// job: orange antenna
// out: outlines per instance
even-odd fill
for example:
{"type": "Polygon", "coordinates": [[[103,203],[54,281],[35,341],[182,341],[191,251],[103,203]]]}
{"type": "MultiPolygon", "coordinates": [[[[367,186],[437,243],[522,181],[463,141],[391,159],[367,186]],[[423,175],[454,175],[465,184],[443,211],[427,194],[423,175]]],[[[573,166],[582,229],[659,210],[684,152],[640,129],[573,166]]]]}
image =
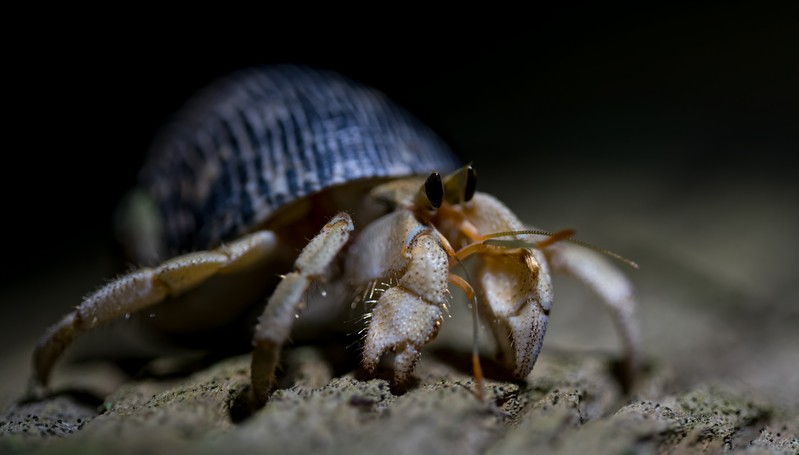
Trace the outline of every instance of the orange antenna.
{"type": "Polygon", "coordinates": [[[479,328],[478,323],[479,319],[477,298],[467,269],[447,239],[441,233],[436,230],[441,245],[450,257],[454,259],[464,272],[466,279],[463,278],[450,272],[448,279],[449,283],[454,285],[462,290],[471,303],[472,311],[473,338],[472,361],[472,365],[476,386],[476,394],[479,400],[483,402],[484,396],[484,380],[479,356],[478,339],[479,328]]]}
{"type": "Polygon", "coordinates": [[[571,238],[575,232],[573,229],[565,229],[554,233],[542,230],[527,230],[505,231],[484,235],[481,243],[488,245],[502,246],[512,248],[532,248],[541,249],[551,245],[556,242],[561,241],[566,241],[598,252],[614,258],[625,263],[633,268],[638,269],[639,265],[635,262],[619,254],[601,247],[579,240],[571,238]],[[517,236],[518,235],[537,235],[548,236],[548,238],[538,242],[529,242],[521,239],[505,240],[498,240],[499,237],[517,236]]]}

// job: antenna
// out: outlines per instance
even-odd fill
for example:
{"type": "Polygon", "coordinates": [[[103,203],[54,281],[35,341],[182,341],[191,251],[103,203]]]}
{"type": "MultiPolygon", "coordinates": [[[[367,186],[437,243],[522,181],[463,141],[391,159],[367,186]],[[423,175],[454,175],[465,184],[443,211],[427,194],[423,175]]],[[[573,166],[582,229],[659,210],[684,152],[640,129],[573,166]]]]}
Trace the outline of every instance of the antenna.
{"type": "Polygon", "coordinates": [[[635,262],[619,254],[604,248],[576,239],[571,238],[575,232],[573,229],[565,229],[554,233],[543,230],[527,230],[505,231],[484,235],[481,243],[487,245],[502,246],[512,248],[531,248],[542,249],[559,241],[566,241],[598,252],[614,258],[626,264],[635,269],[639,269],[639,265],[635,262]],[[538,242],[529,242],[521,239],[505,240],[498,240],[499,237],[517,236],[520,235],[537,235],[548,236],[548,238],[538,242]]]}

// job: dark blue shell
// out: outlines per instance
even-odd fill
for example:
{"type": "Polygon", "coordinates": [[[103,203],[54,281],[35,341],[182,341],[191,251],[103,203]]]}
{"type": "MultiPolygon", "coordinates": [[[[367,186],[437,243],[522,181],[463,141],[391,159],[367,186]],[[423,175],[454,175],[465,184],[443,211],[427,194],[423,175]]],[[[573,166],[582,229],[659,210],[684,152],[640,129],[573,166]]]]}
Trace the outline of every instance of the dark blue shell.
{"type": "Polygon", "coordinates": [[[308,194],[358,179],[426,174],[432,171],[447,172],[456,168],[459,163],[445,143],[429,129],[378,91],[328,71],[285,65],[248,69],[235,73],[212,84],[189,101],[157,139],[141,174],[141,185],[158,205],[164,224],[165,244],[170,253],[209,248],[244,233],[265,220],[278,208],[308,194]]]}

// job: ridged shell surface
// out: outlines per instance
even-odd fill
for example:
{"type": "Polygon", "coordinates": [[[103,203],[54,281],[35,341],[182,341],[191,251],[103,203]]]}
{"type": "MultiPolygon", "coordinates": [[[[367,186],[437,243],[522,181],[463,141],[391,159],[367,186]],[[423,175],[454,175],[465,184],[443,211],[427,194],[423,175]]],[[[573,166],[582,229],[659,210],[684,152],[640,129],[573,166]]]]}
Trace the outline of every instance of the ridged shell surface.
{"type": "Polygon", "coordinates": [[[433,170],[446,172],[458,167],[458,162],[449,149],[432,131],[378,91],[331,72],[295,66],[283,65],[242,70],[212,84],[189,101],[157,138],[140,176],[141,185],[158,205],[163,221],[166,247],[170,253],[209,248],[246,232],[254,225],[265,220],[278,208],[306,195],[357,179],[425,174],[433,170]]]}

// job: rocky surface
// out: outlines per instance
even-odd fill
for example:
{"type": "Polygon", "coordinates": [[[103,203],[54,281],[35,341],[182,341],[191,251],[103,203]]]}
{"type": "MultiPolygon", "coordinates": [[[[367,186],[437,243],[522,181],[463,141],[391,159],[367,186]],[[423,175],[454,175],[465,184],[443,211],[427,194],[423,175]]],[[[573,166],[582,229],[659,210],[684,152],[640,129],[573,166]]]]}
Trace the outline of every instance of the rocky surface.
{"type": "Polygon", "coordinates": [[[357,379],[358,373],[332,378],[319,349],[305,346],[288,351],[285,380],[293,385],[276,392],[266,407],[251,414],[248,404],[249,355],[227,359],[183,379],[145,379],[125,384],[98,404],[85,397],[67,393],[11,406],[0,422],[0,447],[8,452],[65,453],[375,453],[490,453],[680,453],[684,452],[797,453],[799,445],[796,416],[786,415],[772,405],[725,389],[721,386],[704,385],[688,391],[669,393],[667,372],[656,366],[643,377],[637,391],[625,396],[615,376],[612,359],[601,355],[557,353],[542,356],[531,379],[522,383],[488,380],[484,403],[476,399],[473,379],[438,355],[429,355],[419,367],[419,383],[403,394],[395,393],[384,379],[357,379]]]}

